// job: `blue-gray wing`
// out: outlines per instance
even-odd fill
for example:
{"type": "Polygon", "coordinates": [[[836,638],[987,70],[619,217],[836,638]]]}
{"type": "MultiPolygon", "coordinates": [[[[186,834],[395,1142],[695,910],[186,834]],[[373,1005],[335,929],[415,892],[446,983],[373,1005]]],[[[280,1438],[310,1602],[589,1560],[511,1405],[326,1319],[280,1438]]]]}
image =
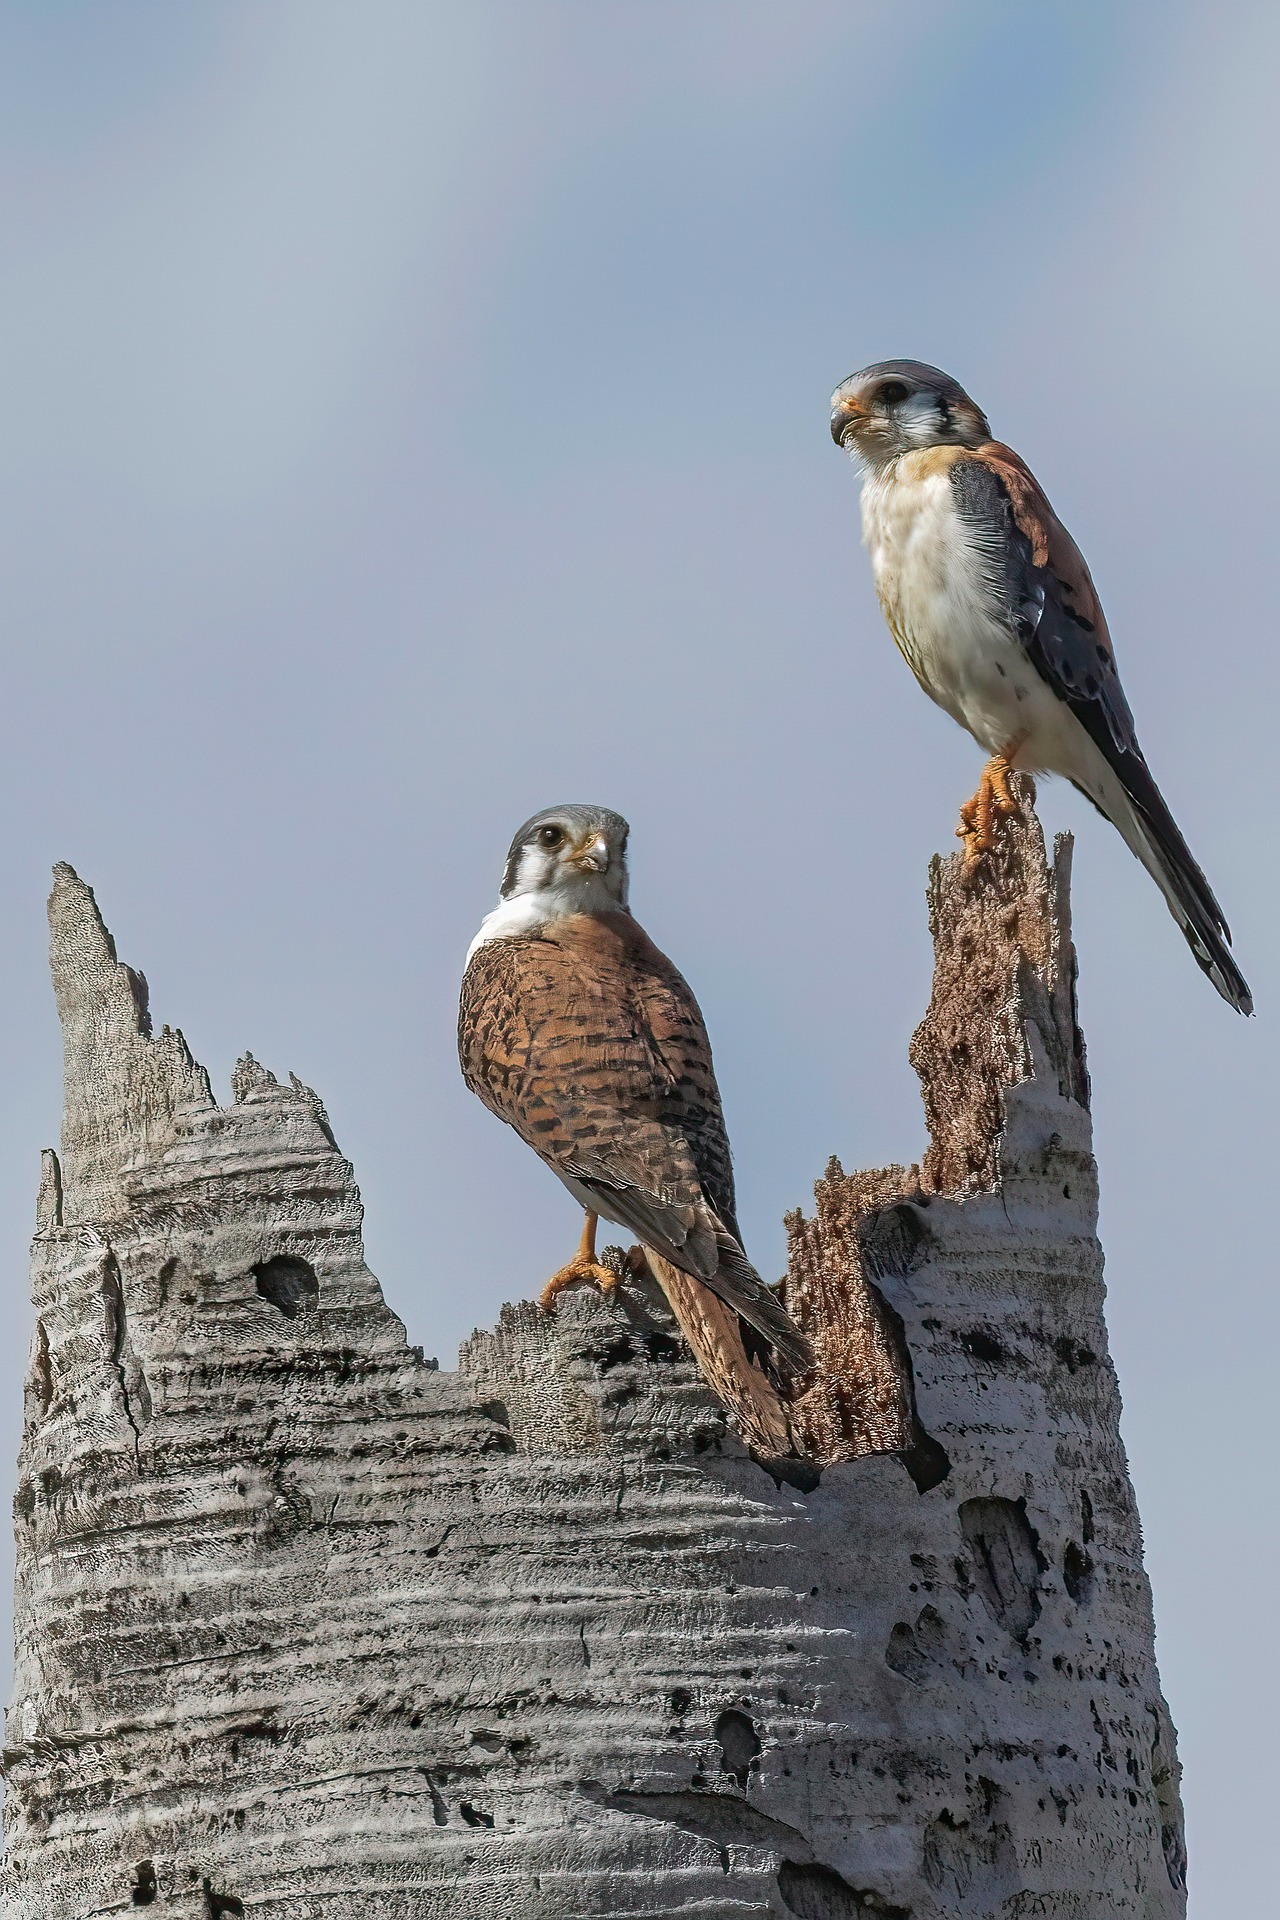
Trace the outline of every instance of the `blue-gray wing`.
{"type": "MultiPolygon", "coordinates": [[[[1252,1010],[1250,991],[1229,950],[1230,932],[1214,893],[1180,832],[1139,747],[1133,717],[1120,682],[1105,617],[1085,561],[1027,467],[1013,450],[993,441],[958,458],[948,470],[956,511],[986,562],[989,588],[1003,617],[1041,677],[1076,717],[1115,775],[1135,812],[1143,845],[1198,963],[1225,997],[1242,1012],[1252,1010]]],[[[1135,842],[1122,821],[1116,822],[1131,847],[1135,842]]],[[[1085,796],[1100,806],[1097,793],[1085,796]]]]}
{"type": "Polygon", "coordinates": [[[994,443],[956,461],[949,473],[956,510],[988,561],[990,582],[1008,620],[1043,679],[1068,704],[1108,759],[1139,754],[1133,717],[1121,685],[1105,617],[1083,556],[1055,515],[1030,472],[1012,451],[994,443]]]}

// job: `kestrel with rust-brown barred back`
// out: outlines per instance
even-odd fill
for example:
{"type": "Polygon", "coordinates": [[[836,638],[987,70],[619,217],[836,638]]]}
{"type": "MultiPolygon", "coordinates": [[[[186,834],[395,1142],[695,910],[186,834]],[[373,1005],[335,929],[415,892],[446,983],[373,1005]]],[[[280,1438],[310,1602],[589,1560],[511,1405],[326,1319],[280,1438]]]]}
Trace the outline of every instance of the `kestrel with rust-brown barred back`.
{"type": "Polygon", "coordinates": [[[546,809],[521,826],[510,846],[497,909],[486,917],[468,954],[459,1011],[459,1055],[466,1084],[540,1156],[582,1207],[586,1218],[578,1253],[547,1283],[541,1302],[549,1311],[564,1287],[583,1281],[611,1291],[618,1277],[595,1257],[597,1215],[634,1233],[710,1384],[758,1448],[778,1455],[792,1451],[778,1386],[812,1364],[808,1342],[742,1250],[730,1152],[706,1028],[691,988],[633,918],[628,905],[627,824],[617,813],[595,806],[567,805],[546,809]]]}

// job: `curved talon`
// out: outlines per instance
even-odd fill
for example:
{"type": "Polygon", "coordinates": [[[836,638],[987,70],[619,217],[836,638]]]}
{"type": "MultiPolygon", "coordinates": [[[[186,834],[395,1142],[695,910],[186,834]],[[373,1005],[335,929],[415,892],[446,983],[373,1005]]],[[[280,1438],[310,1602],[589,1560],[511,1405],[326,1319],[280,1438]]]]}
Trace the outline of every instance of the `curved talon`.
{"type": "Polygon", "coordinates": [[[616,1289],[619,1277],[613,1270],[602,1265],[596,1258],[595,1245],[598,1217],[588,1212],[585,1217],[583,1230],[578,1250],[573,1259],[551,1277],[539,1296],[539,1306],[545,1312],[550,1312],[557,1297],[568,1288],[578,1284],[594,1285],[607,1297],[616,1289]]]}
{"type": "Polygon", "coordinates": [[[992,756],[983,770],[977,791],[960,809],[961,824],[956,833],[964,842],[964,870],[967,876],[973,873],[984,855],[995,847],[1000,821],[1021,816],[1022,806],[1010,785],[1012,769],[1007,754],[992,756]]]}
{"type": "Polygon", "coordinates": [[[555,1273],[546,1284],[539,1297],[538,1305],[545,1312],[550,1312],[555,1301],[562,1292],[576,1285],[594,1285],[607,1297],[618,1285],[618,1275],[594,1260],[583,1260],[576,1258],[555,1273]]]}

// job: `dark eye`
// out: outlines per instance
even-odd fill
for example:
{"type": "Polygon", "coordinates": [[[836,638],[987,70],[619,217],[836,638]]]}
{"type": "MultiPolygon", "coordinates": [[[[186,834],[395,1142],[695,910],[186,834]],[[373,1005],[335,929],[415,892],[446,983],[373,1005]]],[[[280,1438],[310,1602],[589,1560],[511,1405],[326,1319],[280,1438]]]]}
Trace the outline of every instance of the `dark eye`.
{"type": "Polygon", "coordinates": [[[902,381],[889,381],[880,388],[877,397],[880,403],[887,406],[895,405],[908,397],[908,388],[902,381]]]}
{"type": "Polygon", "coordinates": [[[548,849],[553,849],[559,846],[564,842],[565,836],[564,832],[560,827],[548,824],[538,829],[537,838],[540,845],[548,849]]]}

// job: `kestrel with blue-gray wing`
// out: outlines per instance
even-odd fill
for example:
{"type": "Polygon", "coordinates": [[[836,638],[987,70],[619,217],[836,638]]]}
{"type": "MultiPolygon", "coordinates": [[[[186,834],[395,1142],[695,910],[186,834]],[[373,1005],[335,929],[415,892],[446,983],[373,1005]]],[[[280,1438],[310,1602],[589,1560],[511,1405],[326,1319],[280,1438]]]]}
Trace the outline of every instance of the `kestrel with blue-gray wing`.
{"type": "Polygon", "coordinates": [[[962,810],[960,831],[971,869],[993,847],[1001,818],[1018,811],[1008,778],[1011,768],[1066,776],[1110,820],[1158,884],[1196,959],[1225,1000],[1246,1015],[1253,1010],[1250,990],[1230,951],[1230,931],[1213,892],[1183,838],[1139,748],[1132,715],[1120,682],[1107,626],[1087,565],[1026,464],[1008,447],[994,440],[983,412],[953,378],[920,362],[901,360],[872,365],[842,382],[832,398],[831,436],[863,463],[862,522],[880,604],[895,640],[920,684],[991,755],[977,792],[962,810]]]}

